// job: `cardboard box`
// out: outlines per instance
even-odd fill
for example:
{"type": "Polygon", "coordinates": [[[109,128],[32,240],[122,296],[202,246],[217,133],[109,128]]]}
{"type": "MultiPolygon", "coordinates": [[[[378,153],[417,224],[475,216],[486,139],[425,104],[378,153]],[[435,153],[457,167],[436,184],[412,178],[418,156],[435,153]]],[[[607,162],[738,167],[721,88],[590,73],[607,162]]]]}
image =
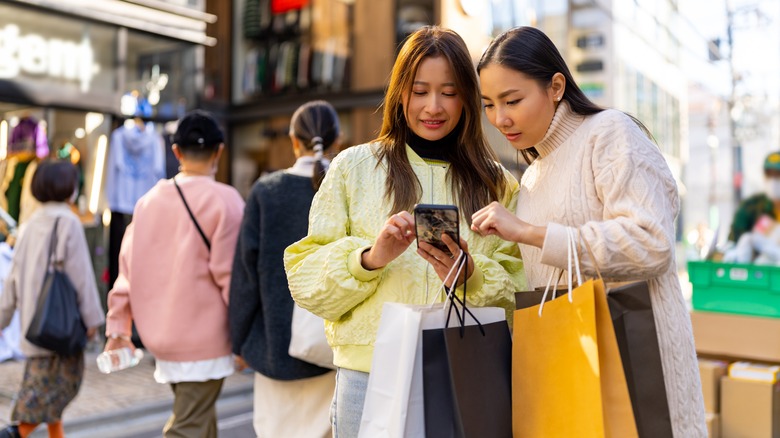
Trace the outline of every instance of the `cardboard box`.
{"type": "Polygon", "coordinates": [[[720,413],[720,379],[727,374],[728,366],[728,362],[717,360],[713,360],[700,358],[698,361],[704,399],[705,409],[707,413],[720,413]]]}
{"type": "Polygon", "coordinates": [[[780,318],[772,318],[729,314],[713,312],[695,311],[690,313],[697,353],[711,356],[753,360],[775,363],[780,363],[780,318]]]}
{"type": "Polygon", "coordinates": [[[730,377],[722,377],[721,382],[721,394],[720,433],[725,437],[754,438],[780,438],[780,384],[735,379],[730,377]]]}
{"type": "Polygon", "coordinates": [[[719,414],[711,413],[706,413],[706,424],[708,432],[708,438],[720,438],[720,419],[719,414]]]}

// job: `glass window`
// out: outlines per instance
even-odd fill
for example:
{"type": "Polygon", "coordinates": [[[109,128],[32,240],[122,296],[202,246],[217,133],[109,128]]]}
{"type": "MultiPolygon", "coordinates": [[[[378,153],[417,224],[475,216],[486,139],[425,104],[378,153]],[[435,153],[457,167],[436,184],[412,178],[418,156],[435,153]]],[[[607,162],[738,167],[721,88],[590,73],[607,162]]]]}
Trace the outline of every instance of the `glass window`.
{"type": "Polygon", "coordinates": [[[114,92],[115,82],[114,58],[116,43],[116,30],[109,26],[73,19],[36,10],[11,6],[0,2],[0,78],[49,87],[55,86],[62,90],[72,90],[77,93],[102,92],[114,92]]]}
{"type": "Polygon", "coordinates": [[[435,23],[434,10],[434,4],[433,0],[399,0],[397,4],[396,39],[396,45],[399,49],[401,44],[407,36],[423,26],[435,23]]]}
{"type": "Polygon", "coordinates": [[[276,13],[272,12],[272,2],[268,0],[245,0],[236,2],[236,19],[241,25],[234,30],[235,44],[235,65],[239,66],[234,75],[234,101],[243,102],[257,97],[323,90],[341,90],[349,87],[349,64],[352,54],[351,42],[352,28],[352,3],[339,0],[314,0],[304,7],[276,13]]]}
{"type": "Polygon", "coordinates": [[[193,108],[197,101],[197,90],[201,90],[202,67],[197,64],[197,51],[202,49],[192,44],[136,32],[128,32],[127,57],[125,68],[126,79],[123,91],[122,110],[123,114],[168,119],[179,119],[187,110],[193,108]]]}

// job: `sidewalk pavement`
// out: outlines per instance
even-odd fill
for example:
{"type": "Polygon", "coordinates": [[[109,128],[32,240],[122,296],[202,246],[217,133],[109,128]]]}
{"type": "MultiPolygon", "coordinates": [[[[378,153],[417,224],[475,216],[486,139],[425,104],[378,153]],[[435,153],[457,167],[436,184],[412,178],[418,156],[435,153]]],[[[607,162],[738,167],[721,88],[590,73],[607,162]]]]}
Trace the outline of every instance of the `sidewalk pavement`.
{"type": "MultiPolygon", "coordinates": [[[[84,379],[78,395],[63,412],[63,421],[66,428],[77,426],[83,429],[88,428],[90,424],[97,426],[118,421],[125,417],[131,417],[147,410],[159,411],[170,408],[174,397],[169,385],[156,383],[153,377],[154,360],[146,351],[143,360],[135,367],[107,375],[99,372],[96,363],[96,358],[103,345],[89,344],[85,355],[85,368],[84,379]]],[[[0,430],[9,424],[13,396],[17,392],[24,373],[25,361],[11,361],[0,362],[0,430]]],[[[243,393],[252,393],[254,378],[252,372],[238,372],[226,379],[222,391],[222,397],[243,393]]]]}

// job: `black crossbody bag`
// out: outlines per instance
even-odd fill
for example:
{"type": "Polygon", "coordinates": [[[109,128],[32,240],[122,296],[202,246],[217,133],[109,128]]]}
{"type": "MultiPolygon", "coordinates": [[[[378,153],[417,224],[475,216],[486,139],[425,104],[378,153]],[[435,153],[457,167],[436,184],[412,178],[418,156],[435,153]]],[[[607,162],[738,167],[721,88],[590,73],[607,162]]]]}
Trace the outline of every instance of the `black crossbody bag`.
{"type": "Polygon", "coordinates": [[[211,247],[210,242],[202,229],[197,221],[186,200],[180,187],[174,177],[173,182],[183,202],[192,221],[196,227],[204,242],[209,251],[211,247]]]}

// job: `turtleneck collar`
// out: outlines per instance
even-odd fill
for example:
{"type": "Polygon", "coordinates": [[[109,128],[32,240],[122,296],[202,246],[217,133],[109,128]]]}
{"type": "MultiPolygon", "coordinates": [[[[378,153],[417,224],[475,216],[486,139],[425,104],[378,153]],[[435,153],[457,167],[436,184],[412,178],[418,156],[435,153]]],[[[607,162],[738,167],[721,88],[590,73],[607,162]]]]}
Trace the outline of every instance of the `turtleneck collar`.
{"type": "Polygon", "coordinates": [[[566,100],[562,100],[559,104],[549,127],[544,137],[535,147],[541,158],[545,157],[551,153],[560,145],[569,138],[572,133],[581,125],[585,118],[584,116],[574,113],[566,100]]]}
{"type": "Polygon", "coordinates": [[[449,162],[450,151],[456,146],[458,137],[462,129],[462,119],[451,132],[444,137],[438,140],[428,140],[421,137],[416,134],[410,129],[407,138],[407,143],[413,151],[423,159],[428,159],[449,162]]]}

